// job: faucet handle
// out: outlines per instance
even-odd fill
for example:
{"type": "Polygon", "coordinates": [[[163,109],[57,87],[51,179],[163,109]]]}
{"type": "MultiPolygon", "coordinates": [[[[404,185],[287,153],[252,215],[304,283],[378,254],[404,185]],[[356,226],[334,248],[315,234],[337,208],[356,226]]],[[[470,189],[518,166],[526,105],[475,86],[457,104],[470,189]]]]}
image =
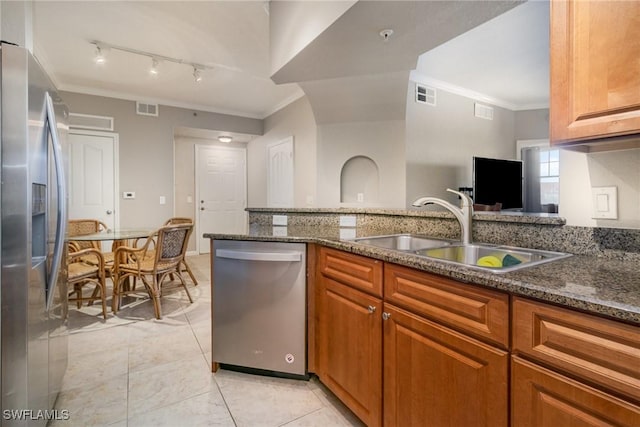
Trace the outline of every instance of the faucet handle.
{"type": "Polygon", "coordinates": [[[456,194],[462,199],[462,206],[473,207],[473,201],[467,194],[448,188],[447,187],[446,191],[456,194]]]}

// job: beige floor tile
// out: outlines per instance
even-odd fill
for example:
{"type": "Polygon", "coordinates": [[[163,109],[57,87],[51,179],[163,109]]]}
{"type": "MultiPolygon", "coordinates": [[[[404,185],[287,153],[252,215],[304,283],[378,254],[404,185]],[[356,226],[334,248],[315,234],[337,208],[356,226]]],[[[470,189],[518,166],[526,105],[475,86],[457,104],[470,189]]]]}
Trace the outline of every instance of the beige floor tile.
{"type": "Polygon", "coordinates": [[[226,426],[233,427],[235,425],[218,389],[217,388],[211,392],[196,396],[168,406],[141,414],[128,420],[128,427],[164,427],[187,426],[226,426]]]}
{"type": "Polygon", "coordinates": [[[283,427],[338,427],[359,426],[364,424],[354,424],[338,412],[329,407],[323,407],[321,409],[299,418],[289,423],[283,425],[283,427]]]}
{"type": "Polygon", "coordinates": [[[127,375],[122,375],[102,382],[75,388],[61,392],[56,402],[56,408],[60,410],[65,409],[69,411],[70,420],[49,423],[51,427],[65,426],[100,426],[110,424],[127,419],[127,375]]]}
{"type": "Polygon", "coordinates": [[[212,352],[212,345],[211,324],[206,324],[200,326],[192,327],[193,332],[203,353],[212,352]]]}
{"type": "Polygon", "coordinates": [[[126,347],[129,343],[128,339],[129,333],[128,329],[121,325],[89,331],[84,330],[80,331],[71,329],[69,336],[69,358],[89,353],[97,353],[120,347],[126,347]]]}
{"type": "Polygon", "coordinates": [[[62,390],[68,390],[97,383],[103,382],[118,376],[127,375],[128,371],[128,364],[129,350],[127,345],[100,350],[95,352],[78,355],[73,354],[73,348],[70,348],[69,363],[63,381],[62,390]]]}
{"type": "Polygon", "coordinates": [[[365,424],[358,418],[332,393],[321,383],[319,381],[317,377],[313,377],[308,383],[308,385],[313,392],[321,401],[325,407],[331,408],[343,419],[349,424],[346,425],[361,426],[365,427],[365,424]]]}
{"type": "Polygon", "coordinates": [[[188,325],[167,329],[165,334],[151,336],[135,341],[132,340],[129,347],[129,372],[133,372],[154,367],[160,365],[177,361],[197,355],[202,356],[202,351],[192,329],[188,325]]]}
{"type": "Polygon", "coordinates": [[[229,409],[238,426],[278,426],[286,423],[321,409],[323,405],[319,398],[310,390],[305,381],[283,379],[245,374],[224,370],[220,370],[215,377],[229,409]]]}
{"type": "Polygon", "coordinates": [[[179,402],[188,398],[213,391],[217,387],[209,370],[205,359],[202,354],[197,354],[186,359],[153,367],[143,370],[129,373],[129,417],[133,417],[145,412],[179,402]]]}

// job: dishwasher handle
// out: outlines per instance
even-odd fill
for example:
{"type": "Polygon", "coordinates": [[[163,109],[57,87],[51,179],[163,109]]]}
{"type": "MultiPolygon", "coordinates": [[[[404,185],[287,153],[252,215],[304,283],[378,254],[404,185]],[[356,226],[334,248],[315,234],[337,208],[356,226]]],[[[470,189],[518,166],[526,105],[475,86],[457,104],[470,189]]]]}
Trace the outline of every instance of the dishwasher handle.
{"type": "Polygon", "coordinates": [[[302,252],[298,251],[284,251],[264,252],[245,250],[216,249],[215,254],[216,258],[222,258],[239,260],[254,261],[286,262],[300,262],[302,259],[302,252]]]}

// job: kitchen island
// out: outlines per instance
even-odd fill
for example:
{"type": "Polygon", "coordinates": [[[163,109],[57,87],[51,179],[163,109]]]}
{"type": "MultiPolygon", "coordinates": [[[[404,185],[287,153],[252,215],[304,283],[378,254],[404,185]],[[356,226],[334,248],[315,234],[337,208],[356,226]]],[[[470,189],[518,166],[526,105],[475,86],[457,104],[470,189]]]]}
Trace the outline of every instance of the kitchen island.
{"type": "Polygon", "coordinates": [[[274,226],[263,215],[253,219],[247,235],[205,234],[207,238],[222,240],[305,242],[308,248],[307,296],[308,300],[308,368],[367,425],[412,425],[430,418],[435,425],[559,425],[588,416],[632,426],[640,424],[640,263],[634,249],[622,252],[609,238],[618,232],[599,231],[600,246],[581,238],[591,230],[567,227],[557,218],[474,218],[474,236],[495,236],[493,243],[503,243],[499,239],[539,239],[536,247],[549,250],[559,249],[539,236],[556,236],[561,250],[572,244],[578,248],[573,256],[499,275],[403,252],[363,245],[344,238],[407,232],[455,238],[445,213],[426,214],[429,225],[414,226],[412,215],[381,218],[378,222],[358,215],[358,228],[340,227],[333,219],[309,217],[305,211],[298,220],[290,213],[287,227],[274,226]]]}

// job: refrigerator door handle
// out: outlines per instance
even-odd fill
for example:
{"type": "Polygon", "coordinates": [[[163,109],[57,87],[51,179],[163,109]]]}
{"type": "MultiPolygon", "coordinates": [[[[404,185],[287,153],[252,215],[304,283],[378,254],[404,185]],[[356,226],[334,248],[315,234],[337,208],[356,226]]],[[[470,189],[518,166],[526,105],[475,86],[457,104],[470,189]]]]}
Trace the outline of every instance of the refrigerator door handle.
{"type": "Polygon", "coordinates": [[[46,120],[52,143],[54,163],[56,172],[58,202],[57,205],[57,223],[56,232],[51,269],[48,279],[47,300],[47,310],[51,309],[53,302],[54,296],[63,256],[67,222],[66,187],[63,156],[57,130],[57,123],[52,99],[48,91],[45,96],[46,120]]]}

